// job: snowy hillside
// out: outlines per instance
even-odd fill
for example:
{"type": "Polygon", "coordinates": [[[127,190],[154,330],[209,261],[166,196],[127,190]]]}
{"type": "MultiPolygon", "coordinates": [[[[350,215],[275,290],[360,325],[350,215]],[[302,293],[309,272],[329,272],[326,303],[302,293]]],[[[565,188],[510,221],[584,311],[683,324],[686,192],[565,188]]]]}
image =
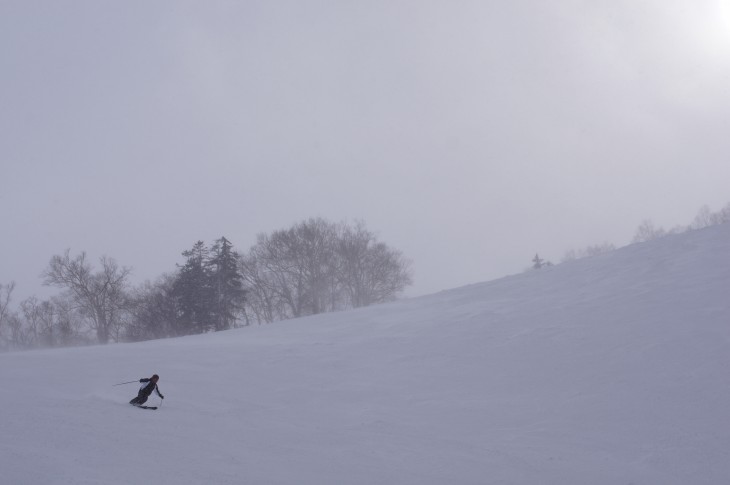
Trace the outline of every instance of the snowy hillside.
{"type": "Polygon", "coordinates": [[[387,305],[214,334],[142,343],[0,355],[0,482],[7,484],[440,484],[608,484],[715,485],[730,483],[730,224],[625,248],[599,257],[387,305]],[[136,384],[112,387],[114,383],[146,377],[160,373],[159,387],[166,398],[158,411],[137,410],[126,403],[136,394],[136,384]]]}

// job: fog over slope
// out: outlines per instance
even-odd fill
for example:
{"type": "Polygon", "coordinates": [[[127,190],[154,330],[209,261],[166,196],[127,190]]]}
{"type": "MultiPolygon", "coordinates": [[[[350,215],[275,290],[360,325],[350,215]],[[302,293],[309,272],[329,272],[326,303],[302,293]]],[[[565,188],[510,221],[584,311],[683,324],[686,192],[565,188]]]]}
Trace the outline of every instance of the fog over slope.
{"type": "Polygon", "coordinates": [[[708,484],[728,483],[730,475],[730,223],[624,248],[601,256],[386,305],[204,335],[140,343],[0,354],[0,394],[4,406],[0,428],[0,480],[15,484],[241,483],[258,484],[708,484]],[[153,374],[161,374],[160,389],[166,397],[158,411],[137,410],[126,403],[136,394],[137,385],[111,385],[153,374]]]}

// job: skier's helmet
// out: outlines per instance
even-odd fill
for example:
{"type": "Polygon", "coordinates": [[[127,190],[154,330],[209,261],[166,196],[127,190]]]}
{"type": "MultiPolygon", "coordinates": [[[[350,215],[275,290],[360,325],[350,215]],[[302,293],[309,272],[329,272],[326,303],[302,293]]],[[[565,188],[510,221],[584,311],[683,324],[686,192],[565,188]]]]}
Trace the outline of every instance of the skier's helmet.
{"type": "Polygon", "coordinates": [[[159,376],[156,374],[154,374],[151,379],[155,381],[159,380],[159,376]]]}

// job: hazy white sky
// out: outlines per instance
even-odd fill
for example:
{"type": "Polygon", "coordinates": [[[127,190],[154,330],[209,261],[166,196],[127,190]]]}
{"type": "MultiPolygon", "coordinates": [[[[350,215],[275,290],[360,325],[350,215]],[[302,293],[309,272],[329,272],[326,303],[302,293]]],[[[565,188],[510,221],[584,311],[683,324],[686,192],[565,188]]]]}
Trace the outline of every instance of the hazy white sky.
{"type": "Polygon", "coordinates": [[[136,283],[174,269],[181,252],[200,239],[210,242],[224,234],[242,252],[255,242],[255,236],[317,215],[333,221],[361,219],[385,241],[413,260],[415,284],[408,294],[421,294],[520,272],[536,253],[558,262],[566,250],[606,241],[626,245],[644,217],[666,227],[689,223],[703,203],[716,210],[730,201],[730,0],[395,1],[66,1],[0,0],[0,283],[17,282],[16,298],[44,294],[39,276],[53,254],[86,251],[95,259],[104,253],[133,268],[136,283]]]}

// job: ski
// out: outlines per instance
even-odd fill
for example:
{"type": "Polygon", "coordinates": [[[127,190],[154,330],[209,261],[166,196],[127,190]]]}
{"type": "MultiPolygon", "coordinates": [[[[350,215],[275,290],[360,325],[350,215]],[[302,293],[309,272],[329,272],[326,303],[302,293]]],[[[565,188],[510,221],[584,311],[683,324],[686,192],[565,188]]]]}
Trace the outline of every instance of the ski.
{"type": "Polygon", "coordinates": [[[135,407],[143,409],[156,410],[159,408],[156,406],[149,406],[137,405],[139,406],[135,406],[135,407]]]}

